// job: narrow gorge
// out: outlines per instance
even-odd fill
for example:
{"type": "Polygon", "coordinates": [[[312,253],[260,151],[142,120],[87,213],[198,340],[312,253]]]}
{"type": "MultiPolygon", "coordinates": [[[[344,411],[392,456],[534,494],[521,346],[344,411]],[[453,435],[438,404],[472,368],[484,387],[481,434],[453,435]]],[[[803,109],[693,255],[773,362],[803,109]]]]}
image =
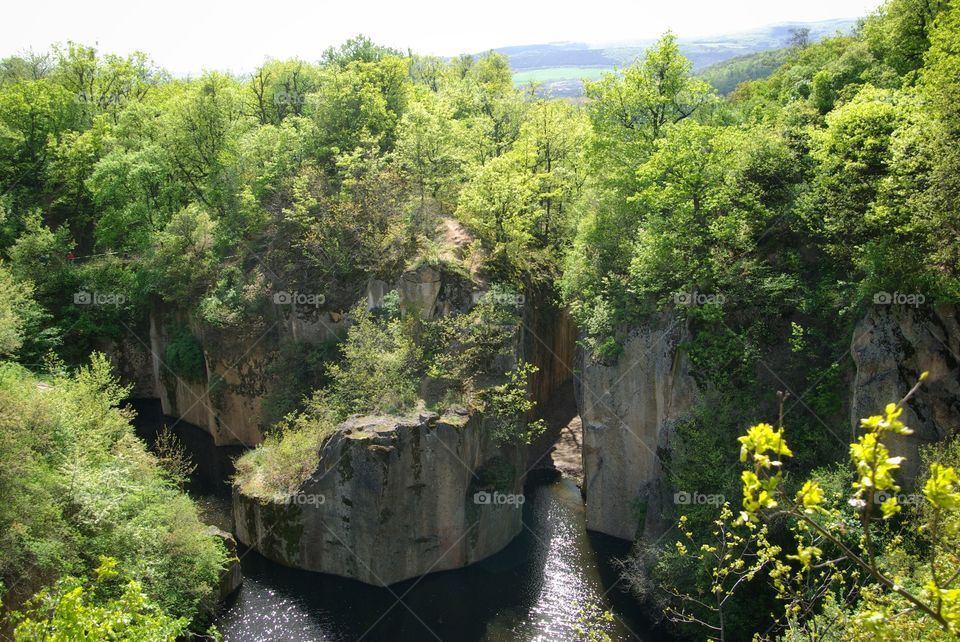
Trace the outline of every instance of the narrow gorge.
{"type": "MultiPolygon", "coordinates": [[[[677,33],[644,8],[597,6],[599,41],[621,29],[655,30],[614,45],[560,43],[488,49],[510,34],[481,23],[504,18],[488,7],[460,25],[434,29],[455,14],[398,6],[377,29],[393,47],[360,35],[334,45],[329,29],[350,26],[319,4],[295,8],[280,24],[270,10],[215,12],[219,22],[204,22],[199,4],[169,44],[191,64],[169,69],[139,51],[105,52],[73,40],[0,57],[0,638],[17,642],[222,640],[226,642],[684,642],[954,641],[960,634],[960,180],[960,0],[886,0],[862,19],[797,22],[797,7],[678,7],[677,33]],[[738,25],[739,33],[705,37],[679,25],[691,20],[738,25]],[[443,57],[406,48],[412,33],[426,51],[447,38],[443,57]],[[231,63],[217,56],[244,41],[231,63]],[[768,13],[788,22],[758,25],[768,13]]],[[[70,12],[78,27],[94,17],[105,42],[120,42],[103,11],[70,12]]],[[[15,36],[29,39],[64,12],[53,12],[15,36]]],[[[337,7],[374,23],[378,7],[337,7]]],[[[517,28],[553,30],[546,12],[517,28]]]]}

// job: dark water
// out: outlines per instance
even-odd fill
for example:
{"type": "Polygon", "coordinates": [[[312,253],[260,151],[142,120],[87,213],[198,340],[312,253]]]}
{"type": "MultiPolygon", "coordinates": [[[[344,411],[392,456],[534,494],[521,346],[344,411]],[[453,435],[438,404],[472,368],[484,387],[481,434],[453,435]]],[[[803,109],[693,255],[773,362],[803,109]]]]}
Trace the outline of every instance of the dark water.
{"type": "MultiPolygon", "coordinates": [[[[227,642],[343,642],[359,640],[381,642],[556,642],[581,639],[576,630],[584,618],[600,625],[615,642],[634,640],[653,642],[660,638],[650,632],[636,606],[619,585],[615,560],[627,553],[627,542],[586,532],[580,490],[571,479],[527,485],[523,532],[500,553],[464,569],[437,573],[382,588],[372,587],[352,580],[281,567],[251,550],[240,550],[245,582],[215,621],[227,642]],[[611,609],[614,621],[601,623],[599,612],[611,609]]],[[[211,486],[199,479],[195,490],[208,510],[229,506],[222,499],[223,487],[211,486]]],[[[209,452],[198,457],[220,467],[230,467],[209,452]]],[[[203,436],[186,437],[191,450],[202,446],[203,436]]],[[[199,429],[176,426],[177,433],[199,429]]]]}

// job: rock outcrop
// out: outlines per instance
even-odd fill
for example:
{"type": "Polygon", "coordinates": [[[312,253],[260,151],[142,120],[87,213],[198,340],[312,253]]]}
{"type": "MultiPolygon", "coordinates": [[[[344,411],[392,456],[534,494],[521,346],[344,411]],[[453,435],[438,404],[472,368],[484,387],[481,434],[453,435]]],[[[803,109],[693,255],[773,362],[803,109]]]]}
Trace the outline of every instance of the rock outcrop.
{"type": "Polygon", "coordinates": [[[217,446],[230,445],[254,446],[262,440],[262,427],[259,420],[263,401],[267,392],[267,371],[276,351],[279,335],[274,331],[250,342],[242,341],[235,343],[214,339],[211,331],[184,315],[155,312],[150,318],[150,338],[153,373],[158,388],[164,414],[180,418],[209,432],[217,446]],[[202,348],[204,364],[204,375],[196,380],[185,378],[174,371],[166,359],[172,326],[186,327],[202,348]]]}
{"type": "Polygon", "coordinates": [[[425,413],[415,417],[356,417],[348,420],[322,445],[319,463],[311,476],[287,497],[254,498],[235,488],[233,497],[235,528],[238,539],[276,562],[293,567],[334,574],[376,585],[386,585],[428,573],[462,567],[496,553],[509,543],[522,529],[522,498],[524,453],[516,446],[497,447],[479,417],[463,412],[425,413]]]}
{"type": "Polygon", "coordinates": [[[239,589],[243,581],[242,569],[237,554],[237,543],[232,535],[215,526],[209,526],[206,533],[219,538],[223,542],[229,557],[227,565],[221,572],[218,588],[218,600],[222,602],[239,589]]]}
{"type": "Polygon", "coordinates": [[[579,355],[580,373],[577,382],[577,400],[583,425],[583,457],[587,528],[624,539],[633,539],[640,530],[657,530],[665,488],[660,454],[669,448],[674,426],[690,412],[696,399],[696,385],[688,370],[687,359],[677,348],[684,336],[684,327],[671,314],[665,314],[633,332],[625,341],[622,353],[614,364],[598,363],[582,350],[579,355]]]}
{"type": "MultiPolygon", "coordinates": [[[[151,312],[144,328],[135,334],[102,346],[117,368],[124,382],[134,384],[133,397],[160,398],[164,414],[180,418],[209,432],[217,445],[255,446],[263,439],[263,403],[271,389],[270,369],[284,340],[315,345],[343,338],[350,322],[345,312],[328,308],[321,298],[285,291],[275,296],[263,327],[227,333],[206,326],[184,310],[158,305],[151,312]],[[181,332],[185,327],[202,348],[205,374],[190,380],[175,373],[164,358],[173,332],[181,332]]],[[[478,286],[456,272],[428,266],[422,266],[404,273],[394,285],[371,278],[363,294],[370,309],[382,305],[385,294],[395,288],[398,292],[401,309],[426,319],[468,310],[472,304],[472,290],[478,286]]]]}
{"type": "Polygon", "coordinates": [[[915,431],[909,436],[888,435],[884,440],[893,454],[907,458],[902,467],[903,481],[909,485],[916,476],[920,462],[918,452],[921,446],[954,434],[960,426],[960,327],[955,306],[927,306],[915,307],[874,305],[855,328],[851,350],[856,369],[851,406],[851,435],[857,430],[860,418],[882,413],[885,404],[901,399],[916,382],[921,372],[929,371],[929,378],[907,405],[902,420],[915,431]]]}
{"type": "Polygon", "coordinates": [[[157,398],[159,394],[157,382],[153,375],[153,360],[149,343],[149,330],[145,328],[136,334],[131,333],[119,339],[105,340],[99,342],[96,349],[107,355],[117,376],[126,384],[132,386],[130,396],[137,399],[157,398]]]}

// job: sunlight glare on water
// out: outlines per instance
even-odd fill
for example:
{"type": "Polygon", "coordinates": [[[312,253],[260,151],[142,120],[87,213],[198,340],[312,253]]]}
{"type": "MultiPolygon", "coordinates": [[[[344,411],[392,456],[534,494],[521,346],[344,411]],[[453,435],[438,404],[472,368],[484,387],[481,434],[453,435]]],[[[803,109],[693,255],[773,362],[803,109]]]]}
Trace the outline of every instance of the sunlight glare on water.
{"type": "MultiPolygon", "coordinates": [[[[609,540],[602,547],[585,531],[584,510],[579,490],[572,480],[564,479],[554,483],[528,486],[522,533],[503,552],[465,569],[430,575],[382,589],[330,576],[283,568],[251,552],[243,556],[245,582],[233,604],[216,621],[227,642],[346,642],[355,640],[393,642],[557,642],[576,639],[578,621],[586,605],[594,604],[603,609],[612,609],[617,617],[606,629],[615,642],[655,639],[644,631],[641,639],[638,612],[626,599],[612,607],[610,600],[618,595],[610,562],[609,540]]],[[[622,543],[616,554],[624,554],[622,543]]]]}

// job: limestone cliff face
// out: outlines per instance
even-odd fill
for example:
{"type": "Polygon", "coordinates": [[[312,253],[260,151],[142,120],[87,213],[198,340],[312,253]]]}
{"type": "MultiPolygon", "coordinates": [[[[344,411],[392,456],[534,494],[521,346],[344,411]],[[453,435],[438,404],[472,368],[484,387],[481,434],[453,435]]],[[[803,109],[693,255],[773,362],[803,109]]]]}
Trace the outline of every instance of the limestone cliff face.
{"type": "Polygon", "coordinates": [[[521,496],[523,483],[522,452],[517,446],[496,447],[478,416],[464,413],[427,413],[414,417],[358,417],[347,420],[322,446],[319,465],[291,496],[263,499],[248,496],[235,489],[233,500],[237,539],[276,562],[293,567],[334,574],[376,585],[386,585],[428,573],[462,567],[499,551],[522,529],[522,505],[498,502],[510,495],[521,496]]]}
{"type": "Polygon", "coordinates": [[[886,404],[901,399],[916,382],[921,372],[929,371],[929,379],[907,405],[902,420],[915,431],[910,436],[886,436],[885,441],[893,454],[907,457],[902,467],[903,479],[909,486],[918,472],[920,446],[953,435],[960,427],[960,325],[957,318],[958,307],[952,306],[931,307],[873,306],[857,326],[852,340],[851,351],[856,367],[851,406],[851,435],[859,425],[860,418],[881,413],[886,404]]]}
{"type": "Polygon", "coordinates": [[[140,399],[149,398],[157,398],[159,394],[156,380],[153,375],[153,361],[149,341],[149,329],[143,329],[135,335],[130,335],[114,340],[103,340],[95,348],[107,355],[111,362],[114,371],[124,384],[131,385],[131,397],[140,399]]]}
{"type": "Polygon", "coordinates": [[[180,418],[209,432],[217,446],[230,445],[254,446],[262,440],[262,406],[271,385],[269,371],[283,339],[317,343],[341,336],[346,330],[346,320],[343,314],[321,310],[316,306],[301,306],[291,303],[273,305],[273,323],[246,336],[230,335],[207,327],[181,310],[156,308],[151,312],[149,334],[152,377],[165,414],[180,418]],[[174,327],[186,327],[202,347],[206,374],[202,381],[189,381],[174,373],[164,358],[174,327]]]}
{"type": "MultiPolygon", "coordinates": [[[[272,384],[268,372],[284,339],[315,344],[343,338],[349,323],[344,312],[326,309],[323,304],[299,304],[295,292],[286,300],[274,301],[267,326],[244,336],[230,336],[203,325],[182,310],[158,305],[150,314],[149,329],[137,337],[129,337],[105,347],[125,382],[134,382],[134,396],[161,398],[164,414],[178,417],[210,432],[216,444],[254,446],[263,439],[262,406],[272,384]],[[187,327],[203,348],[207,376],[201,381],[187,381],[173,373],[163,360],[173,327],[187,327]]],[[[401,306],[407,312],[428,319],[469,309],[473,284],[460,276],[427,266],[404,272],[395,285],[372,279],[367,285],[365,295],[370,308],[381,305],[385,294],[394,288],[398,290],[401,306]]]]}
{"type": "Polygon", "coordinates": [[[671,314],[665,314],[633,332],[626,340],[623,352],[615,363],[609,365],[597,362],[583,350],[579,351],[580,372],[577,381],[577,399],[584,430],[583,457],[587,528],[625,539],[632,539],[646,528],[655,529],[666,488],[662,482],[663,474],[658,454],[669,448],[674,426],[690,412],[696,397],[696,385],[689,373],[686,358],[677,348],[684,336],[684,328],[671,314]]]}

